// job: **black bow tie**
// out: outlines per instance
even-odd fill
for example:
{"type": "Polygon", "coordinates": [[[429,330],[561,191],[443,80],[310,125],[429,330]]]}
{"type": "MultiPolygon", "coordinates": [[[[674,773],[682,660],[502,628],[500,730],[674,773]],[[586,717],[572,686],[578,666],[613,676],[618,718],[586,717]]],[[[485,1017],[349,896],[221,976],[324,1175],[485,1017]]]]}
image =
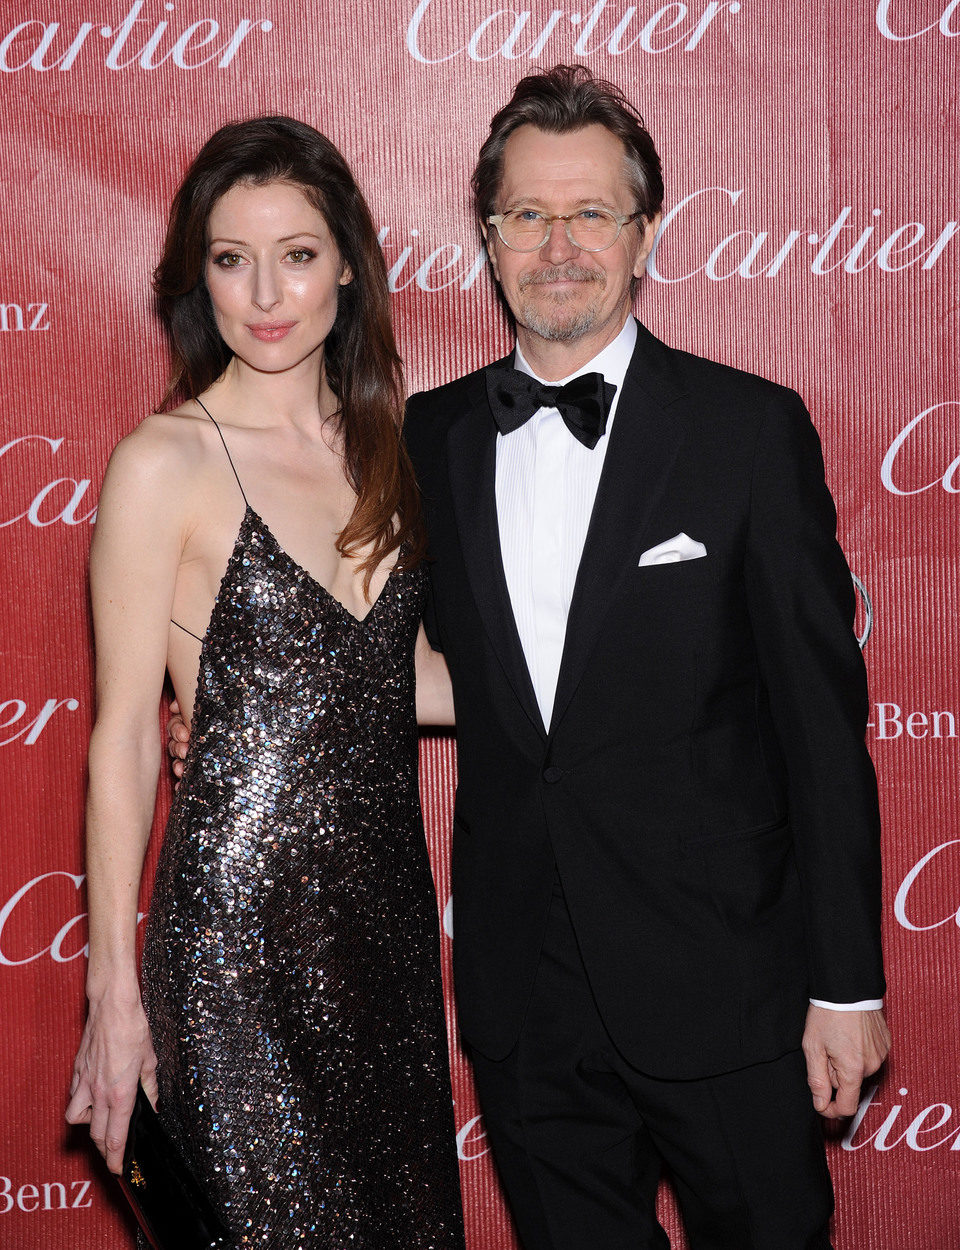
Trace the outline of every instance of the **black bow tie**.
{"type": "Polygon", "coordinates": [[[501,434],[507,434],[520,427],[541,407],[557,408],[570,432],[587,448],[593,449],[604,432],[611,403],[616,391],[615,385],[605,382],[602,374],[595,372],[579,376],[562,387],[545,385],[529,375],[509,366],[499,365],[487,369],[485,376],[488,397],[495,421],[501,434]]]}

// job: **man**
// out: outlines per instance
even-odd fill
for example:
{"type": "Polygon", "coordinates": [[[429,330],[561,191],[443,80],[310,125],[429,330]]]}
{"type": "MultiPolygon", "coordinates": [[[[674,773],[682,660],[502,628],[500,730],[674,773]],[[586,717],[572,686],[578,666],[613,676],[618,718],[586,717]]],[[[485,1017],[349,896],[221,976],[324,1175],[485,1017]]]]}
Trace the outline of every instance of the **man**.
{"type": "Polygon", "coordinates": [[[881,1011],[877,786],[864,744],[867,687],[852,627],[853,598],[815,432],[797,395],[765,381],[665,347],[631,317],[631,297],[655,238],[663,196],[659,159],[639,116],[617,91],[576,66],[525,78],[493,121],[473,178],[476,205],[496,280],[516,323],[517,351],[503,361],[410,401],[406,434],[423,492],[431,549],[431,640],[446,656],[455,692],[459,767],[453,854],[455,992],[489,1136],[525,1250],[637,1250],[668,1245],[653,1208],[662,1163],[671,1169],[693,1250],[795,1250],[827,1247],[832,1197],[817,1118],[852,1114],[862,1078],[882,1063],[890,1040],[881,1011]]]}

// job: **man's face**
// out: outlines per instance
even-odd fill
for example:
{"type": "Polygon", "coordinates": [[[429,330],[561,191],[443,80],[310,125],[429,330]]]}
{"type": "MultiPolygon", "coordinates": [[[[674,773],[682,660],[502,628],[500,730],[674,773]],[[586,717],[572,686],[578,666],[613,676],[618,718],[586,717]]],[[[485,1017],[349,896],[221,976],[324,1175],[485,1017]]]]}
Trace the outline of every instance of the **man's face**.
{"type": "MultiPolygon", "coordinates": [[[[631,280],[641,275],[660,220],[627,223],[613,246],[599,253],[581,250],[568,239],[563,222],[555,221],[544,245],[537,252],[517,253],[506,247],[493,227],[484,227],[493,270],[517,323],[521,344],[531,336],[548,342],[593,343],[598,351],[620,330],[631,306],[631,280]]],[[[508,139],[504,149],[503,176],[497,207],[498,212],[529,208],[546,215],[572,213],[587,207],[603,208],[616,215],[630,214],[636,206],[626,177],[624,144],[602,125],[593,124],[566,134],[550,134],[530,125],[520,126],[508,139]]]]}

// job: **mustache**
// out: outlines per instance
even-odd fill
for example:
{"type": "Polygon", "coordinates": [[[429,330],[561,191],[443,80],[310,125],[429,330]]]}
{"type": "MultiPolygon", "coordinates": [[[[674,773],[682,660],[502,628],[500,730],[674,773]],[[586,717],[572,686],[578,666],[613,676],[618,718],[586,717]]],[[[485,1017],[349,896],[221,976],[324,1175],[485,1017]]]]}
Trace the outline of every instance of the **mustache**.
{"type": "Polygon", "coordinates": [[[523,274],[520,278],[518,284],[520,291],[532,285],[543,285],[563,281],[595,281],[603,283],[606,276],[603,270],[589,268],[569,263],[557,266],[551,266],[532,273],[523,274]]]}

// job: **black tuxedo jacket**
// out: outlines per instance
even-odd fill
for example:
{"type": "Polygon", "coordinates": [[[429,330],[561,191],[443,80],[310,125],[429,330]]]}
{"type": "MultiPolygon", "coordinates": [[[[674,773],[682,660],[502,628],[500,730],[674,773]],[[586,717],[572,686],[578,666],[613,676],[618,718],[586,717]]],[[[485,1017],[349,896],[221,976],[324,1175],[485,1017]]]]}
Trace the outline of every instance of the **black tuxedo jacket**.
{"type": "Polygon", "coordinates": [[[864,738],[867,705],[864,669],[852,628],[854,598],[850,574],[839,548],[817,435],[798,396],[772,383],[666,347],[640,326],[637,347],[625,379],[573,597],[551,726],[542,724],[511,610],[500,555],[494,485],[496,432],[481,371],[409,400],[406,436],[423,494],[430,544],[431,604],[427,630],[448,661],[455,693],[459,775],[453,836],[454,966],[460,1024],[466,1041],[494,1060],[509,1053],[518,1035],[535,971],[555,874],[560,877],[591,985],[606,1026],[625,1058],[648,1074],[674,1078],[698,1077],[769,1059],[799,1044],[808,996],[841,1002],[881,996],[877,790],[864,738]],[[642,552],[682,532],[706,546],[704,558],[639,568],[642,552]]]}

